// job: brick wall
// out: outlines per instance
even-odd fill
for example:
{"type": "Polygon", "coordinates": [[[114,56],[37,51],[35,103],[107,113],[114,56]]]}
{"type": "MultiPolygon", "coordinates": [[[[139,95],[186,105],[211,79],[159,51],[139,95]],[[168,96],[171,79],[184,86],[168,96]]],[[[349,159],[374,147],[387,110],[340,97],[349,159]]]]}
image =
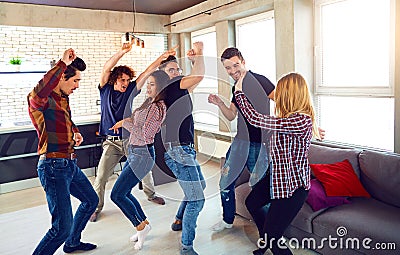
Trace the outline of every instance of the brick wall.
{"type": "MultiPolygon", "coordinates": [[[[78,90],[69,97],[74,117],[97,114],[99,108],[96,104],[96,100],[99,99],[99,93],[97,89],[99,77],[104,64],[121,46],[121,37],[124,33],[70,29],[63,29],[28,27],[0,26],[0,72],[11,71],[13,67],[8,64],[11,57],[19,56],[22,60],[21,71],[48,71],[50,67],[50,61],[54,59],[58,61],[66,48],[74,48],[78,56],[85,60],[87,68],[82,74],[82,80],[78,90]]],[[[26,96],[44,74],[21,74],[0,74],[0,123],[29,120],[27,109],[26,96]]],[[[133,50],[122,58],[118,64],[129,65],[139,74],[166,49],[167,41],[165,35],[147,35],[138,35],[145,40],[146,49],[133,50]]],[[[133,102],[136,107],[144,100],[144,92],[133,102]]]]}

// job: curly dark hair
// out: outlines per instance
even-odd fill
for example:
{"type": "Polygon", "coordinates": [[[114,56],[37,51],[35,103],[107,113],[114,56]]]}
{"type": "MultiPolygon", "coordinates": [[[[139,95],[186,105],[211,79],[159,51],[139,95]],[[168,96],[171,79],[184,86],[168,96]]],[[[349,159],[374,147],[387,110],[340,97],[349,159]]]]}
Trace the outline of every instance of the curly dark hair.
{"type": "Polygon", "coordinates": [[[84,61],[81,58],[77,57],[76,57],[74,61],[69,65],[68,64],[67,68],[64,72],[65,81],[72,77],[76,75],[76,71],[79,70],[79,71],[83,71],[86,69],[86,65],[84,61]]]}
{"type": "Polygon", "coordinates": [[[133,79],[135,76],[135,71],[131,68],[125,65],[121,65],[121,66],[114,67],[109,77],[108,83],[111,84],[115,84],[118,78],[122,76],[122,74],[124,74],[128,75],[130,79],[133,79]]]}
{"type": "Polygon", "coordinates": [[[225,49],[221,56],[221,62],[222,62],[235,56],[237,56],[242,62],[244,59],[241,52],[236,48],[235,47],[231,47],[226,49],[225,49]]]}

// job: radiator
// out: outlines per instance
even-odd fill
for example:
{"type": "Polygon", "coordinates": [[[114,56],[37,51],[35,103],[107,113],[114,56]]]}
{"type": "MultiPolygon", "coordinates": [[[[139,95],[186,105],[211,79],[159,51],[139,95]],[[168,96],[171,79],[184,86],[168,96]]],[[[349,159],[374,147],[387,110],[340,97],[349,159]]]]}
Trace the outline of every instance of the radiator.
{"type": "Polygon", "coordinates": [[[222,141],[223,140],[218,140],[214,137],[198,135],[197,138],[198,152],[212,157],[217,158],[225,157],[226,152],[227,152],[230,145],[230,142],[222,141]]]}

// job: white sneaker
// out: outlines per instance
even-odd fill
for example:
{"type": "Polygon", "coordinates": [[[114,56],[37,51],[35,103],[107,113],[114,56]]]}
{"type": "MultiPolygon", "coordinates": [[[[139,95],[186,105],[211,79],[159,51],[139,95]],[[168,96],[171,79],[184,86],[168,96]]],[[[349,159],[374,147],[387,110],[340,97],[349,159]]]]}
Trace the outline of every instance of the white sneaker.
{"type": "Polygon", "coordinates": [[[232,228],[233,224],[229,224],[222,220],[221,221],[212,226],[212,230],[216,232],[217,232],[221,231],[225,229],[229,229],[232,228]]]}

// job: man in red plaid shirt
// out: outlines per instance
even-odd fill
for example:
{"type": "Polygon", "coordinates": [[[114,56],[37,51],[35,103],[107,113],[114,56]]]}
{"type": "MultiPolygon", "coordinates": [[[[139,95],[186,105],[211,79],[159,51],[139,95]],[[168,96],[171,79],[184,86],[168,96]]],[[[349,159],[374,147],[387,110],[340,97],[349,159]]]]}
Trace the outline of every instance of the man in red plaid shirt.
{"type": "Polygon", "coordinates": [[[46,194],[49,210],[52,217],[52,227],[48,231],[36,248],[33,254],[53,254],[65,242],[63,250],[67,254],[78,250],[85,251],[95,249],[97,245],[80,242],[81,234],[98,203],[98,198],[89,180],[78,166],[74,146],[78,146],[83,142],[83,138],[78,129],[71,119],[71,113],[68,96],[78,88],[81,77],[81,72],[87,68],[84,61],[77,57],[73,49],[69,49],[64,52],[61,60],[49,71],[45,75],[28,95],[29,114],[39,138],[38,149],[39,159],[37,167],[38,175],[46,194]],[[71,205],[70,194],[81,201],[74,218],[71,205]]]}

